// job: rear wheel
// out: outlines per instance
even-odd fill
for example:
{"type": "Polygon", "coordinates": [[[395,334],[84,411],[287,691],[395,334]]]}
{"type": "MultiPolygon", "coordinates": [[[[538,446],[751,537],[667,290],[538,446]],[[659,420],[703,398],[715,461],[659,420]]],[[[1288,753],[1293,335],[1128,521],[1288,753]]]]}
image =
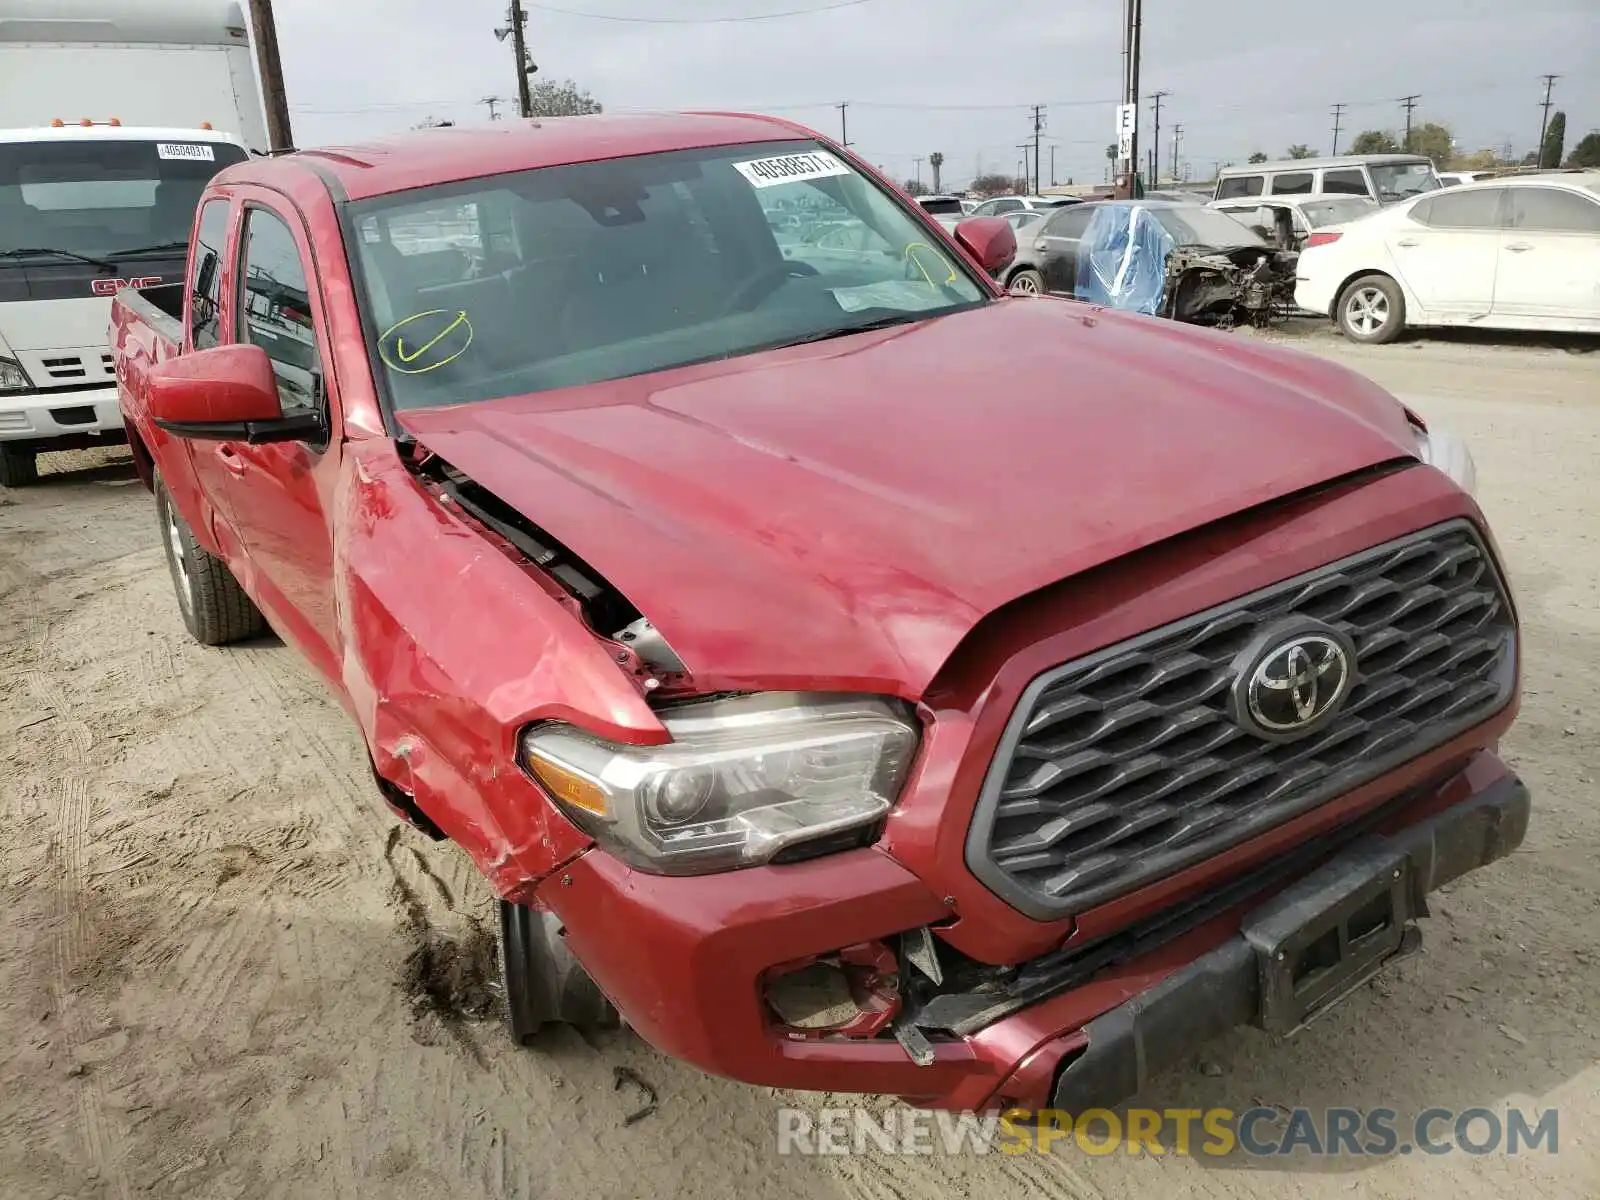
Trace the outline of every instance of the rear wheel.
{"type": "Polygon", "coordinates": [[[1341,294],[1337,307],[1337,322],[1342,333],[1352,341],[1368,344],[1385,344],[1393,341],[1403,331],[1405,323],[1404,297],[1395,281],[1386,276],[1374,274],[1355,279],[1341,294]]]}
{"type": "Polygon", "coordinates": [[[0,442],[0,486],[19,487],[31,485],[37,481],[38,475],[36,452],[12,447],[0,442]]]}
{"type": "Polygon", "coordinates": [[[1044,293],[1045,287],[1042,275],[1038,271],[1031,269],[1022,269],[1015,273],[1011,278],[1008,284],[1008,289],[1012,295],[1036,295],[1044,293]]]}
{"type": "Polygon", "coordinates": [[[614,1029],[621,1025],[618,1013],[569,950],[556,916],[503,900],[500,904],[500,959],[508,1025],[513,1038],[519,1045],[528,1046],[545,1025],[566,1023],[586,1032],[614,1029]]]}
{"type": "Polygon", "coordinates": [[[267,629],[264,618],[223,562],[202,548],[176,507],[163,483],[157,479],[155,493],[162,541],[185,626],[196,640],[205,645],[218,646],[259,635],[267,629]]]}

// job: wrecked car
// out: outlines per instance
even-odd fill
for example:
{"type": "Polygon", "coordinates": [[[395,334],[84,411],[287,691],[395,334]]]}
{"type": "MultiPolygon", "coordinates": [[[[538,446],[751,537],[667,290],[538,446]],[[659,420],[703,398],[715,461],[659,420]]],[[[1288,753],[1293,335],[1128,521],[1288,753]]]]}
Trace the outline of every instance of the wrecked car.
{"type": "Polygon", "coordinates": [[[1185,322],[1229,326],[1241,321],[1260,326],[1293,310],[1296,252],[1277,247],[1229,215],[1199,205],[1135,200],[1099,203],[1074,252],[1075,296],[1082,300],[1185,322]]]}
{"type": "MultiPolygon", "coordinates": [[[[1005,221],[974,217],[950,237],[852,153],[803,127],[771,118],[602,115],[437,131],[231,166],[202,196],[184,284],[118,293],[111,325],[125,422],[188,630],[211,646],[273,630],[311,662],[362,731],[379,791],[401,821],[460,846],[499,894],[506,1015],[519,1042],[550,1024],[627,1025],[665,1053],[752,1084],[895,1095],[954,1110],[1111,1104],[1235,1024],[1291,1034],[1417,945],[1432,890],[1511,852],[1524,837],[1530,796],[1497,751],[1519,703],[1517,610],[1483,515],[1420,418],[1362,376],[1313,357],[1114,311],[1008,296],[990,276],[1015,250],[1005,221]],[[771,213],[869,229],[876,252],[785,259],[771,213]]],[[[1440,984],[1424,966],[1395,1002],[1421,1005],[1440,984]]]]}

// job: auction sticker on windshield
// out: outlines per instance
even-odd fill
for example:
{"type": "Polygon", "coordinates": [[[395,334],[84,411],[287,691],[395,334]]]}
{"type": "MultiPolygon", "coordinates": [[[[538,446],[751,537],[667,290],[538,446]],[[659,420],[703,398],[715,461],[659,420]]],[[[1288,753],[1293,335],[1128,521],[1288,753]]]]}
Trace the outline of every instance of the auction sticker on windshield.
{"type": "Polygon", "coordinates": [[[215,161],[215,154],[213,146],[203,143],[157,143],[158,158],[162,160],[215,161]]]}
{"type": "Polygon", "coordinates": [[[850,174],[850,169],[831,154],[823,152],[808,152],[733,163],[733,167],[755,187],[762,188],[783,184],[850,174]]]}

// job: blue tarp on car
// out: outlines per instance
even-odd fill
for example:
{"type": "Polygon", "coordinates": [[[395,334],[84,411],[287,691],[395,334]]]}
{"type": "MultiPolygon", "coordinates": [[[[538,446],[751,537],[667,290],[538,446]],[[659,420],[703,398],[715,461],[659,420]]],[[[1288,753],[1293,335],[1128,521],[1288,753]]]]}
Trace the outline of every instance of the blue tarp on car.
{"type": "Polygon", "coordinates": [[[1142,204],[1102,206],[1094,215],[1080,243],[1076,261],[1077,275],[1075,291],[1077,298],[1118,309],[1156,315],[1163,311],[1166,288],[1166,259],[1174,244],[1172,236],[1164,229],[1151,210],[1142,204]]]}

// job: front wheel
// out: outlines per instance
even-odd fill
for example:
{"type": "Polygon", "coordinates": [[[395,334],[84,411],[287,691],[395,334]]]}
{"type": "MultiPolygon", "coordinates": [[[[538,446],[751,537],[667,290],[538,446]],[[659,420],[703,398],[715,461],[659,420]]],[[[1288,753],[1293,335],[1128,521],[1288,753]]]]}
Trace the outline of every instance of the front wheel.
{"type": "Polygon", "coordinates": [[[223,561],[203,549],[173,503],[164,483],[157,479],[155,493],[161,537],[185,626],[197,642],[216,647],[264,633],[266,621],[223,561]]]}
{"type": "Polygon", "coordinates": [[[30,486],[38,480],[38,474],[36,452],[12,447],[0,442],[0,486],[13,487],[30,486]]]}
{"type": "Polygon", "coordinates": [[[1404,329],[1405,321],[1404,297],[1395,281],[1387,276],[1372,274],[1357,279],[1346,288],[1339,299],[1336,312],[1338,325],[1344,336],[1355,342],[1366,344],[1385,344],[1394,341],[1404,329]]]}
{"type": "Polygon", "coordinates": [[[1029,269],[1023,269],[1016,272],[1011,278],[1008,284],[1008,291],[1014,295],[1038,295],[1044,293],[1045,287],[1042,275],[1037,270],[1029,269]]]}
{"type": "Polygon", "coordinates": [[[568,948],[556,916],[500,900],[500,960],[508,1026],[516,1043],[528,1046],[546,1024],[569,1024],[584,1032],[618,1028],[621,1017],[568,948]]]}

